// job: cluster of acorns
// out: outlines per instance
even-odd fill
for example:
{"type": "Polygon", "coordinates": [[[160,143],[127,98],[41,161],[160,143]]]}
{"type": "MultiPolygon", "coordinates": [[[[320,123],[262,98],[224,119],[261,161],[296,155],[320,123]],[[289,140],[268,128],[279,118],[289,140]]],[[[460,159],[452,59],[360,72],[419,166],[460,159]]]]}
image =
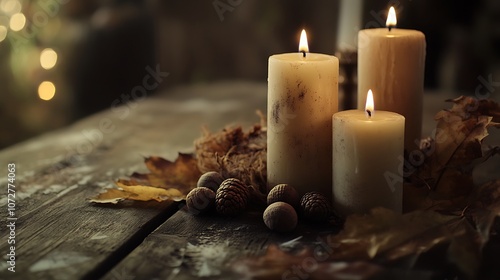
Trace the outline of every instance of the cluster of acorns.
{"type": "MultiPolygon", "coordinates": [[[[298,192],[291,186],[287,184],[279,184],[272,188],[267,196],[267,207],[264,212],[263,219],[266,226],[272,230],[280,232],[285,232],[292,231],[297,226],[298,218],[298,212],[304,219],[315,222],[326,222],[334,213],[329,201],[324,196],[317,192],[311,192],[307,193],[300,198],[298,192]]],[[[243,182],[235,178],[224,179],[218,172],[207,172],[200,177],[197,184],[197,187],[189,192],[186,198],[186,203],[190,212],[196,214],[210,211],[215,207],[216,212],[225,216],[235,216],[243,212],[247,207],[249,200],[253,197],[256,190],[250,186],[246,186],[243,182]]]]}

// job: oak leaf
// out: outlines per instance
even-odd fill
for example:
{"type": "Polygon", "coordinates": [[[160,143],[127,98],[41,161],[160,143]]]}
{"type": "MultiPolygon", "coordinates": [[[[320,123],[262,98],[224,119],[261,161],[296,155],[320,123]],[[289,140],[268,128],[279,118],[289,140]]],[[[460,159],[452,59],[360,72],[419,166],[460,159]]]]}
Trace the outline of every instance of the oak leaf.
{"type": "MultiPolygon", "coordinates": [[[[455,207],[462,208],[466,206],[467,198],[475,188],[472,174],[475,167],[496,153],[484,153],[482,149],[482,142],[488,134],[488,127],[500,127],[500,105],[492,100],[478,100],[474,98],[463,96],[449,101],[453,103],[452,109],[439,111],[435,117],[437,123],[435,137],[429,146],[422,150],[423,154],[428,155],[422,165],[416,166],[416,170],[407,178],[409,183],[405,185],[405,202],[407,210],[433,208],[444,208],[455,207]]],[[[498,151],[496,148],[491,151],[498,151]]]]}
{"type": "Polygon", "coordinates": [[[109,189],[90,200],[90,202],[99,203],[117,203],[122,200],[132,200],[143,201],[154,200],[159,202],[167,200],[172,200],[177,201],[185,199],[185,197],[196,185],[197,181],[201,174],[197,166],[196,158],[190,154],[179,153],[177,159],[173,162],[156,156],[148,157],[144,159],[146,167],[149,169],[150,173],[140,173],[134,172],[129,179],[120,179],[115,182],[118,188],[109,189]]]}
{"type": "Polygon", "coordinates": [[[422,258],[429,258],[428,254],[440,246],[444,246],[447,254],[436,258],[445,261],[436,264],[435,270],[441,269],[446,266],[446,262],[457,266],[460,273],[469,277],[474,277],[478,270],[480,265],[482,245],[477,242],[479,235],[474,229],[462,213],[452,214],[444,214],[433,211],[415,211],[402,215],[383,208],[374,208],[369,215],[352,215],[347,218],[343,231],[328,239],[328,243],[336,248],[336,253],[332,255],[332,260],[352,261],[356,260],[373,261],[384,264],[391,264],[396,262],[408,269],[414,269],[422,258]]]}

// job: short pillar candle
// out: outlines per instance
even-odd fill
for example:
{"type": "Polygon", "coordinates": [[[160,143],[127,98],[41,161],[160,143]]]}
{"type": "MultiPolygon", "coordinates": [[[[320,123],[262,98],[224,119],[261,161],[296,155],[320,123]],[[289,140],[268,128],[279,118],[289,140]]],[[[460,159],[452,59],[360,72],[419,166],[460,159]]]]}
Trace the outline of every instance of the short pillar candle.
{"type": "Polygon", "coordinates": [[[339,112],[333,115],[333,205],[343,217],[353,213],[368,213],[371,208],[378,207],[384,207],[402,213],[402,176],[401,163],[403,158],[404,142],[405,118],[400,114],[384,111],[374,111],[373,98],[370,91],[367,99],[366,110],[351,110],[339,112]]]}

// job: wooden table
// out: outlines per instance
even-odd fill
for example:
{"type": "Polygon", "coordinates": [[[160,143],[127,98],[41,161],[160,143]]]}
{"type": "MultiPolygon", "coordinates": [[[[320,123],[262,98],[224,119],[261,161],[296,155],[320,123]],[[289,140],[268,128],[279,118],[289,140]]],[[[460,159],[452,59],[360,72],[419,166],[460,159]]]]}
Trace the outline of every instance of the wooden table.
{"type": "MultiPolygon", "coordinates": [[[[300,236],[312,237],[324,229],[301,226],[291,234],[277,234],[267,230],[258,213],[250,213],[235,219],[207,216],[202,218],[188,214],[181,203],[164,202],[124,203],[117,205],[93,205],[87,200],[107,187],[112,187],[114,179],[127,176],[136,171],[145,171],[143,156],[156,155],[173,160],[179,152],[193,152],[193,140],[200,137],[203,124],[214,132],[230,124],[242,124],[245,128],[259,121],[256,110],[266,111],[266,85],[241,82],[178,88],[165,93],[93,115],[66,128],[43,135],[0,151],[2,165],[1,178],[2,193],[6,192],[6,171],[8,162],[16,166],[15,232],[16,273],[8,272],[6,260],[0,263],[0,279],[186,279],[205,277],[209,279],[232,279],[239,277],[225,268],[225,264],[239,257],[262,253],[269,244],[286,242],[300,236]]],[[[444,99],[430,94],[426,99],[426,107],[432,113],[426,114],[424,132],[431,132],[433,113],[447,105],[437,101],[444,99]]],[[[6,241],[6,218],[0,221],[2,240],[0,250],[5,259],[10,246],[6,241]]],[[[0,203],[4,214],[7,199],[3,194],[0,203]]],[[[304,238],[303,244],[315,238],[304,238]]]]}

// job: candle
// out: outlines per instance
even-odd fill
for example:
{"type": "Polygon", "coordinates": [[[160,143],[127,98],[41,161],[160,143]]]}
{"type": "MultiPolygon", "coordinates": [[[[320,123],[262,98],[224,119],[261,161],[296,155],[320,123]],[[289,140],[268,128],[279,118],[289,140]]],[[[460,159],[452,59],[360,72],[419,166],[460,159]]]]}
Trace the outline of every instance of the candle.
{"type": "Polygon", "coordinates": [[[338,75],[339,63],[336,57],[324,54],[308,53],[307,36],[302,30],[299,52],[273,55],[269,59],[268,77],[267,152],[267,174],[268,184],[270,188],[277,184],[284,183],[292,185],[301,195],[310,191],[318,191],[331,198],[332,174],[332,152],[331,117],[338,109],[338,75]]]}
{"type": "Polygon", "coordinates": [[[419,31],[394,28],[397,22],[394,8],[391,7],[387,21],[388,28],[367,29],[361,30],[358,34],[358,108],[363,108],[366,100],[366,93],[370,88],[379,94],[375,97],[375,102],[380,109],[400,113],[406,118],[405,149],[410,152],[418,148],[418,144],[421,138],[425,55],[426,42],[424,34],[419,31]]]}
{"type": "Polygon", "coordinates": [[[362,23],[362,0],[341,0],[339,4],[339,23],[337,35],[337,51],[342,50],[356,51],[357,45],[357,35],[359,30],[362,23]]]}
{"type": "Polygon", "coordinates": [[[335,209],[342,215],[346,216],[353,213],[367,213],[372,207],[383,207],[391,209],[399,213],[402,211],[402,182],[400,166],[403,150],[405,123],[405,119],[402,115],[391,112],[375,110],[371,91],[369,91],[365,110],[350,110],[337,113],[333,115],[333,200],[335,209]]]}

